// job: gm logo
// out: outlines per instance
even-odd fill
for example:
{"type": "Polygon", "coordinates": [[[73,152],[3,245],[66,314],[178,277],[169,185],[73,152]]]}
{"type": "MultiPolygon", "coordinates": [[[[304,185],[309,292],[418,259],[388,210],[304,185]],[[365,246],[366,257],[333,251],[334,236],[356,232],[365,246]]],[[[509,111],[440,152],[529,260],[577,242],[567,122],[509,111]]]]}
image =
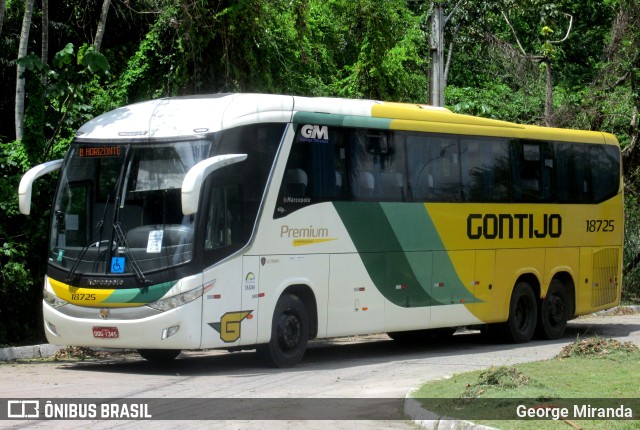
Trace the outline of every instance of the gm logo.
{"type": "Polygon", "coordinates": [[[329,137],[328,130],[328,126],[311,125],[307,124],[302,126],[301,130],[301,134],[305,141],[328,141],[329,137]]]}

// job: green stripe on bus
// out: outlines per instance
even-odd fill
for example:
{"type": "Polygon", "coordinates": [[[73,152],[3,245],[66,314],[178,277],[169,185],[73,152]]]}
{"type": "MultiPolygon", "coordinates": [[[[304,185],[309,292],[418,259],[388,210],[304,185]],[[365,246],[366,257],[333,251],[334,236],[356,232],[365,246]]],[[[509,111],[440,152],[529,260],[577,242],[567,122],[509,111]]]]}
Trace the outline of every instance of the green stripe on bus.
{"type": "Polygon", "coordinates": [[[105,300],[101,303],[139,303],[143,304],[155,302],[163,297],[176,283],[176,281],[172,281],[154,285],[140,289],[135,288],[129,289],[116,290],[105,300]]]}
{"type": "Polygon", "coordinates": [[[343,115],[320,113],[300,112],[294,113],[293,122],[297,124],[313,124],[344,127],[375,128],[380,129],[390,129],[391,120],[390,119],[348,115],[343,115]]]}
{"type": "Polygon", "coordinates": [[[333,202],[335,207],[353,242],[373,283],[386,299],[399,306],[408,307],[430,306],[479,302],[461,281],[423,204],[360,202],[333,202]],[[437,288],[434,283],[445,285],[437,288]]]}

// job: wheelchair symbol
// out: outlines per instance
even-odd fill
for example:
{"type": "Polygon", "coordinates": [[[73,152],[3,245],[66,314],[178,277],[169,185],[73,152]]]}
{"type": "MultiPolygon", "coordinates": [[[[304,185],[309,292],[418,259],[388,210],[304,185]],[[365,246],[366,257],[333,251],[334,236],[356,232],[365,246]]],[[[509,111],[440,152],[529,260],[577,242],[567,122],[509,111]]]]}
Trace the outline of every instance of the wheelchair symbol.
{"type": "Polygon", "coordinates": [[[124,257],[112,257],[111,268],[111,273],[124,273],[125,259],[124,257]]]}

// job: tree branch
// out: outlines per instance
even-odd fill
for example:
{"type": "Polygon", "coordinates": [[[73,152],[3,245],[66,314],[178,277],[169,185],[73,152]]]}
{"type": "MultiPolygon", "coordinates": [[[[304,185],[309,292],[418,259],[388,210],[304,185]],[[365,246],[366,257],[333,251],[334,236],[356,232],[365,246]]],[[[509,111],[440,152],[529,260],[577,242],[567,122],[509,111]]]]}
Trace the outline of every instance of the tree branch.
{"type": "Polygon", "coordinates": [[[462,2],[462,0],[459,0],[455,6],[454,7],[450,14],[445,17],[443,26],[446,26],[448,22],[452,17],[455,13],[462,2]]]}
{"type": "Polygon", "coordinates": [[[521,52],[523,57],[529,59],[533,61],[541,61],[545,59],[545,57],[540,55],[535,55],[527,54],[518,38],[514,28],[506,15],[502,10],[501,12],[505,20],[512,32],[512,33],[521,52]]]}
{"type": "Polygon", "coordinates": [[[514,28],[513,27],[504,11],[501,11],[503,17],[511,30],[513,34],[517,44],[521,51],[523,56],[527,57],[528,55],[521,44],[521,43],[518,38],[514,28]]]}
{"type": "Polygon", "coordinates": [[[548,43],[555,44],[556,44],[564,42],[569,36],[572,29],[573,17],[572,15],[563,12],[564,15],[569,17],[570,20],[567,32],[563,39],[556,41],[551,41],[548,43]]]}

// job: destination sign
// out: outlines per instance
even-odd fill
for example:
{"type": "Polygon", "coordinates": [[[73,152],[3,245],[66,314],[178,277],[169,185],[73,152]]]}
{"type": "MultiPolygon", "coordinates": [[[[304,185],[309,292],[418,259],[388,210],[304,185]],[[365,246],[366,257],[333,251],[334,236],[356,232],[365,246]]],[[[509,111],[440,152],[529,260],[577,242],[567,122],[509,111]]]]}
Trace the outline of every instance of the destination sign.
{"type": "Polygon", "coordinates": [[[121,146],[98,146],[94,147],[80,147],[78,151],[79,157],[116,157],[120,156],[122,148],[121,146]]]}

